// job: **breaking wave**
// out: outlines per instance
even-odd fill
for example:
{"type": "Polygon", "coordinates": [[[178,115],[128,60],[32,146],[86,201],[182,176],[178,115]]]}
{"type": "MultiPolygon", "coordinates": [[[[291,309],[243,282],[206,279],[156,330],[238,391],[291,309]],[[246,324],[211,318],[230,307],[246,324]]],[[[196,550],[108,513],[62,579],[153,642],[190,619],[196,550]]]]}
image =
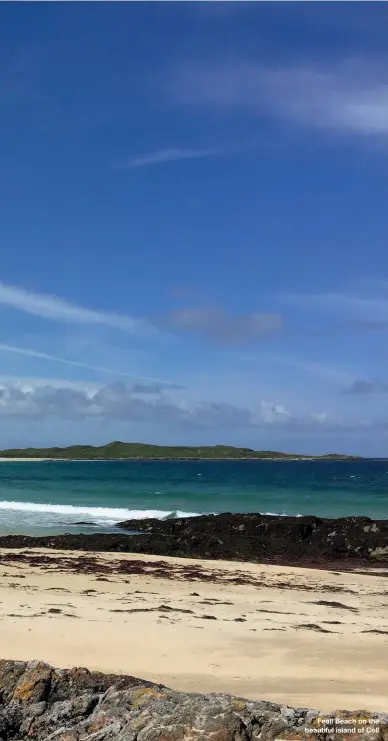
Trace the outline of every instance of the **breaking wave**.
{"type": "Polygon", "coordinates": [[[149,518],[163,519],[198,516],[199,513],[180,511],[156,510],[145,510],[118,508],[67,505],[65,504],[49,504],[15,501],[0,501],[0,511],[19,512],[28,512],[32,514],[54,515],[76,520],[87,517],[106,525],[111,524],[115,524],[120,521],[133,519],[137,520],[149,518]]]}

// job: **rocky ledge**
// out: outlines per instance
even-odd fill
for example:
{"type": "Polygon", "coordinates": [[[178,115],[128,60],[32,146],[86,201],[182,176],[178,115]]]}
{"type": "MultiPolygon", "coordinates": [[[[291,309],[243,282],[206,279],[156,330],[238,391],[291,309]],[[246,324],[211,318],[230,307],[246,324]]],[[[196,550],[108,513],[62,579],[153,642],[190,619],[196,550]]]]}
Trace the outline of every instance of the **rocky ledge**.
{"type": "MultiPolygon", "coordinates": [[[[160,548],[161,538],[164,538],[163,552],[175,555],[230,559],[256,562],[271,561],[295,563],[308,560],[318,563],[350,559],[375,563],[388,561],[388,520],[375,520],[365,517],[351,517],[335,519],[325,519],[312,516],[298,517],[285,517],[256,514],[225,514],[165,520],[150,519],[138,521],[132,520],[119,523],[119,527],[128,530],[136,529],[144,533],[143,545],[155,543],[156,548],[160,548]]],[[[155,550],[150,552],[163,553],[155,550]]]]}
{"type": "Polygon", "coordinates": [[[271,563],[294,566],[300,565],[331,569],[336,567],[344,569],[388,564],[388,520],[375,520],[365,517],[352,517],[336,519],[325,519],[312,516],[298,517],[284,517],[256,514],[225,514],[163,520],[151,519],[126,521],[118,524],[117,533],[71,534],[38,537],[18,535],[0,536],[0,548],[48,548],[94,552],[118,552],[194,558],[235,560],[257,563],[271,563]],[[142,534],[128,534],[123,531],[137,531],[142,534]]]}
{"type": "Polygon", "coordinates": [[[118,676],[92,673],[85,669],[57,670],[41,662],[25,662],[0,660],[0,736],[1,740],[58,741],[259,741],[299,741],[316,738],[325,728],[331,741],[342,741],[355,734],[371,738],[375,741],[388,741],[388,714],[379,713],[336,711],[327,715],[314,710],[292,708],[262,701],[248,701],[223,694],[210,694],[204,695],[179,692],[129,676],[118,676]]]}

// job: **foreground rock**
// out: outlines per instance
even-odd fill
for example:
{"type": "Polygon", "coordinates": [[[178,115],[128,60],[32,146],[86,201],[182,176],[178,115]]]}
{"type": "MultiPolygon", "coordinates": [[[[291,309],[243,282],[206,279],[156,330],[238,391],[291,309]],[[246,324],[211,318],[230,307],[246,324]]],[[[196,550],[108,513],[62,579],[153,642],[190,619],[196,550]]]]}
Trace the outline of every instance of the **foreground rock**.
{"type": "Polygon", "coordinates": [[[0,737],[3,741],[28,739],[32,741],[251,741],[299,740],[316,738],[318,728],[331,728],[330,739],[338,740],[361,734],[358,729],[363,729],[364,738],[371,737],[376,741],[388,741],[388,715],[383,713],[354,712],[338,711],[328,714],[306,709],[295,709],[266,702],[248,701],[222,694],[205,695],[182,693],[128,676],[116,676],[91,673],[85,669],[57,670],[41,662],[17,662],[0,660],[0,737]]]}
{"type": "Polygon", "coordinates": [[[258,563],[276,563],[293,566],[301,565],[328,568],[352,568],[388,564],[388,520],[372,520],[366,517],[352,517],[336,519],[323,519],[311,516],[305,517],[284,517],[255,514],[226,514],[164,520],[151,519],[126,521],[118,524],[118,534],[69,534],[39,537],[12,535],[0,536],[0,548],[48,548],[94,552],[113,552],[136,553],[165,556],[235,560],[258,563]],[[124,530],[142,532],[141,536],[124,534],[124,530]]]}

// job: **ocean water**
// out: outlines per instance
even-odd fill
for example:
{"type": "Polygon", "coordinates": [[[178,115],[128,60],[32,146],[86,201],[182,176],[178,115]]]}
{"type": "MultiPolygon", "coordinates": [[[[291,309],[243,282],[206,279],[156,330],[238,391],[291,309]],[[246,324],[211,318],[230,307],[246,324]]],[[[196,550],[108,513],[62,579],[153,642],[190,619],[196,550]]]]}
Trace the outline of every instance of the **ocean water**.
{"type": "Polygon", "coordinates": [[[254,512],[295,515],[310,514],[329,517],[360,515],[381,519],[388,518],[388,461],[252,461],[180,461],[84,462],[74,461],[52,462],[0,462],[0,533],[51,534],[67,532],[111,532],[118,521],[148,517],[161,518],[223,512],[254,512]]]}

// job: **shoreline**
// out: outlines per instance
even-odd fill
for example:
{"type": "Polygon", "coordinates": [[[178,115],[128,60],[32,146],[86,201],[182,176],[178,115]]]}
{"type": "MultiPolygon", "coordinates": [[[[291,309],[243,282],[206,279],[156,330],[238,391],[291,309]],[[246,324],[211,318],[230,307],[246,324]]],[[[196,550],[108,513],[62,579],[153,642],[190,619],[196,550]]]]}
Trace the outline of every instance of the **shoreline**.
{"type": "Polygon", "coordinates": [[[388,458],[369,458],[345,456],[339,456],[334,458],[330,456],[284,456],[280,457],[258,456],[230,457],[174,457],[163,456],[157,457],[144,457],[140,456],[111,458],[100,457],[92,458],[76,458],[28,457],[0,457],[0,463],[7,462],[42,462],[46,461],[57,462],[127,462],[136,461],[145,462],[172,461],[183,462],[196,461],[202,463],[208,461],[216,462],[229,461],[261,461],[284,462],[304,461],[317,462],[321,461],[338,462],[356,462],[361,461],[365,462],[370,461],[388,461],[388,458]]]}
{"type": "Polygon", "coordinates": [[[249,564],[275,564],[292,567],[303,567],[328,571],[385,570],[388,576],[388,520],[373,520],[367,517],[349,517],[333,519],[310,516],[283,516],[254,513],[237,514],[224,513],[215,515],[205,515],[166,519],[127,520],[116,524],[114,532],[72,533],[63,533],[55,535],[23,535],[13,534],[0,536],[0,548],[46,548],[51,550],[82,551],[96,554],[110,552],[201,560],[210,559],[216,562],[231,561],[249,564]]]}

